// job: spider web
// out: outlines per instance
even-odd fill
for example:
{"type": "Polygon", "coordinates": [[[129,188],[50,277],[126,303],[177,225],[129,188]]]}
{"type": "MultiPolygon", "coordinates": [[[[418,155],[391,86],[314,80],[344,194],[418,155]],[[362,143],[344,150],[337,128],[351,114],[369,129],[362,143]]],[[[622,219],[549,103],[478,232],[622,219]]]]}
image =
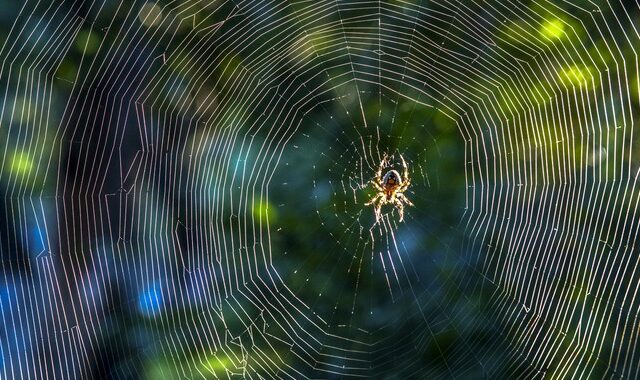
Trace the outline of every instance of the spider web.
{"type": "Polygon", "coordinates": [[[0,263],[0,370],[3,378],[483,378],[638,378],[638,253],[635,247],[638,225],[638,159],[634,129],[639,106],[637,4],[620,1],[459,1],[437,0],[215,1],[29,0],[2,5],[0,142],[2,162],[0,166],[0,263]],[[407,161],[411,185],[405,194],[416,206],[406,206],[404,223],[393,206],[384,206],[380,224],[367,202],[376,194],[370,184],[384,155],[391,157],[387,169],[401,170],[401,155],[407,161]]]}

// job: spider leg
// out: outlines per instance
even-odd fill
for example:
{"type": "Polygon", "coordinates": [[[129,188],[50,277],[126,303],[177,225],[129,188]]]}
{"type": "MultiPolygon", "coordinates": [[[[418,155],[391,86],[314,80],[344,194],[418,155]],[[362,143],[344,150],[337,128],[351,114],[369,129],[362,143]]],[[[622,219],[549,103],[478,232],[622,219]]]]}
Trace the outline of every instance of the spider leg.
{"type": "Polygon", "coordinates": [[[408,167],[404,158],[401,154],[400,156],[403,167],[403,177],[402,175],[403,180],[408,183],[409,179],[409,172],[408,167]]]}
{"type": "Polygon", "coordinates": [[[410,185],[411,183],[409,176],[409,172],[407,164],[403,156],[401,154],[400,157],[402,162],[403,170],[402,179],[402,183],[399,188],[398,191],[400,193],[404,192],[410,185]]]}
{"type": "Polygon", "coordinates": [[[380,202],[375,206],[374,210],[376,217],[376,223],[380,223],[379,222],[381,218],[381,212],[382,202],[380,202]]]}
{"type": "Polygon", "coordinates": [[[409,178],[405,177],[404,179],[403,177],[403,181],[398,190],[399,194],[403,192],[410,186],[411,182],[409,178]]]}
{"type": "Polygon", "coordinates": [[[375,203],[380,199],[383,194],[377,193],[376,195],[371,198],[369,202],[365,203],[365,205],[371,205],[375,203]]]}
{"type": "Polygon", "coordinates": [[[381,180],[382,176],[382,172],[386,164],[387,158],[386,152],[383,156],[383,158],[380,163],[380,164],[376,173],[376,178],[379,182],[381,180]]]}
{"type": "MultiPolygon", "coordinates": [[[[399,217],[399,222],[402,222],[404,218],[404,204],[400,201],[401,200],[397,198],[393,200],[396,206],[397,206],[400,218],[399,217]]],[[[401,193],[400,196],[402,195],[401,193]]]]}
{"type": "MultiPolygon", "coordinates": [[[[384,204],[391,203],[389,200],[385,199],[385,190],[381,183],[382,179],[382,172],[387,162],[387,154],[385,153],[380,163],[374,178],[370,182],[378,192],[378,193],[371,198],[365,205],[374,205],[374,212],[376,216],[376,223],[379,223],[381,218],[381,208],[384,204]]],[[[393,202],[397,201],[394,197],[393,202]]]]}
{"type": "Polygon", "coordinates": [[[405,203],[410,206],[414,206],[414,204],[402,193],[398,193],[397,196],[399,199],[405,203]]]}
{"type": "Polygon", "coordinates": [[[381,208],[382,206],[385,202],[383,198],[384,194],[378,193],[368,202],[364,205],[370,205],[374,204],[374,211],[376,218],[376,223],[378,223],[381,218],[381,208]]]}
{"type": "Polygon", "coordinates": [[[372,185],[373,185],[376,190],[380,191],[384,191],[383,187],[382,187],[378,181],[378,180],[375,179],[370,181],[372,185]]]}

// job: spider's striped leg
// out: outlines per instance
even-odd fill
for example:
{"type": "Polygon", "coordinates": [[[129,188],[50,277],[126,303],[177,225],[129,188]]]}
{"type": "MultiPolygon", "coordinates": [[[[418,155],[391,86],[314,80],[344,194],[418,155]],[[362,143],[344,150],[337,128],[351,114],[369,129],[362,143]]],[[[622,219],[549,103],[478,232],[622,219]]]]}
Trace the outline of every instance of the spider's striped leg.
{"type": "Polygon", "coordinates": [[[401,154],[400,156],[403,166],[402,183],[399,189],[398,188],[398,192],[403,192],[410,186],[411,182],[409,176],[409,172],[407,164],[403,156],[401,154]]]}
{"type": "Polygon", "coordinates": [[[376,216],[376,223],[379,223],[381,218],[381,209],[383,202],[379,202],[378,205],[377,203],[374,209],[374,212],[376,216]]]}
{"type": "MultiPolygon", "coordinates": [[[[400,218],[399,217],[399,222],[403,222],[404,216],[404,205],[401,201],[401,200],[397,198],[397,199],[394,200],[395,205],[397,206],[400,218]]],[[[400,195],[402,195],[401,193],[400,195]]]]}
{"type": "Polygon", "coordinates": [[[378,179],[377,179],[369,181],[371,182],[371,183],[377,191],[384,191],[383,187],[380,184],[378,179]]]}
{"type": "Polygon", "coordinates": [[[402,193],[398,193],[397,195],[398,199],[402,201],[408,205],[410,206],[414,206],[414,204],[402,193]]]}
{"type": "Polygon", "coordinates": [[[378,193],[368,202],[364,204],[367,205],[374,205],[374,212],[376,216],[376,223],[378,223],[381,218],[381,208],[384,203],[384,201],[383,197],[385,196],[384,193],[378,193]]]}
{"type": "Polygon", "coordinates": [[[375,180],[377,181],[381,181],[382,176],[382,172],[386,164],[387,158],[387,157],[386,153],[385,153],[379,165],[378,169],[376,173],[375,180]]]}
{"type": "Polygon", "coordinates": [[[371,205],[373,204],[379,199],[383,196],[383,194],[377,193],[376,195],[371,198],[369,202],[365,203],[365,205],[371,205]]]}
{"type": "Polygon", "coordinates": [[[398,189],[397,192],[401,193],[405,191],[409,187],[411,183],[410,179],[406,178],[403,178],[403,182],[402,183],[398,189]]]}
{"type": "Polygon", "coordinates": [[[403,167],[403,175],[402,177],[408,184],[409,180],[409,174],[408,167],[404,158],[401,154],[400,156],[403,167]]]}

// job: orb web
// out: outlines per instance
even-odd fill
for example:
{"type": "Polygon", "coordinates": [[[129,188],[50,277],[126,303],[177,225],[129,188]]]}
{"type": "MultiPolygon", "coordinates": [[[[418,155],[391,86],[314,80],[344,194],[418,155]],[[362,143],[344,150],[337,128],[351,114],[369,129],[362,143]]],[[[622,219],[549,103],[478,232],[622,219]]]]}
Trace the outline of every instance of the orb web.
{"type": "Polygon", "coordinates": [[[566,1],[328,0],[324,1],[202,0],[130,1],[30,0],[3,5],[1,30],[0,191],[2,195],[0,233],[0,370],[3,378],[443,378],[638,377],[637,298],[638,159],[634,130],[638,111],[637,4],[618,1],[566,1]],[[376,192],[371,183],[384,156],[390,157],[385,169],[401,170],[401,156],[407,161],[411,184],[403,223],[395,207],[384,205],[380,222],[368,202],[376,192]]]}

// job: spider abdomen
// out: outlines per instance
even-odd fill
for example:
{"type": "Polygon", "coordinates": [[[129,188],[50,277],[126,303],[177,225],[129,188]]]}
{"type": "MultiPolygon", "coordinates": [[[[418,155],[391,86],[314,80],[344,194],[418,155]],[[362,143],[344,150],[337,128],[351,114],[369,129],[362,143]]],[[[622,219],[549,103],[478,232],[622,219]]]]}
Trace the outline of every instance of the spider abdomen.
{"type": "Polygon", "coordinates": [[[383,176],[382,181],[382,185],[389,194],[394,190],[401,185],[402,181],[399,173],[395,170],[390,170],[383,176]]]}

